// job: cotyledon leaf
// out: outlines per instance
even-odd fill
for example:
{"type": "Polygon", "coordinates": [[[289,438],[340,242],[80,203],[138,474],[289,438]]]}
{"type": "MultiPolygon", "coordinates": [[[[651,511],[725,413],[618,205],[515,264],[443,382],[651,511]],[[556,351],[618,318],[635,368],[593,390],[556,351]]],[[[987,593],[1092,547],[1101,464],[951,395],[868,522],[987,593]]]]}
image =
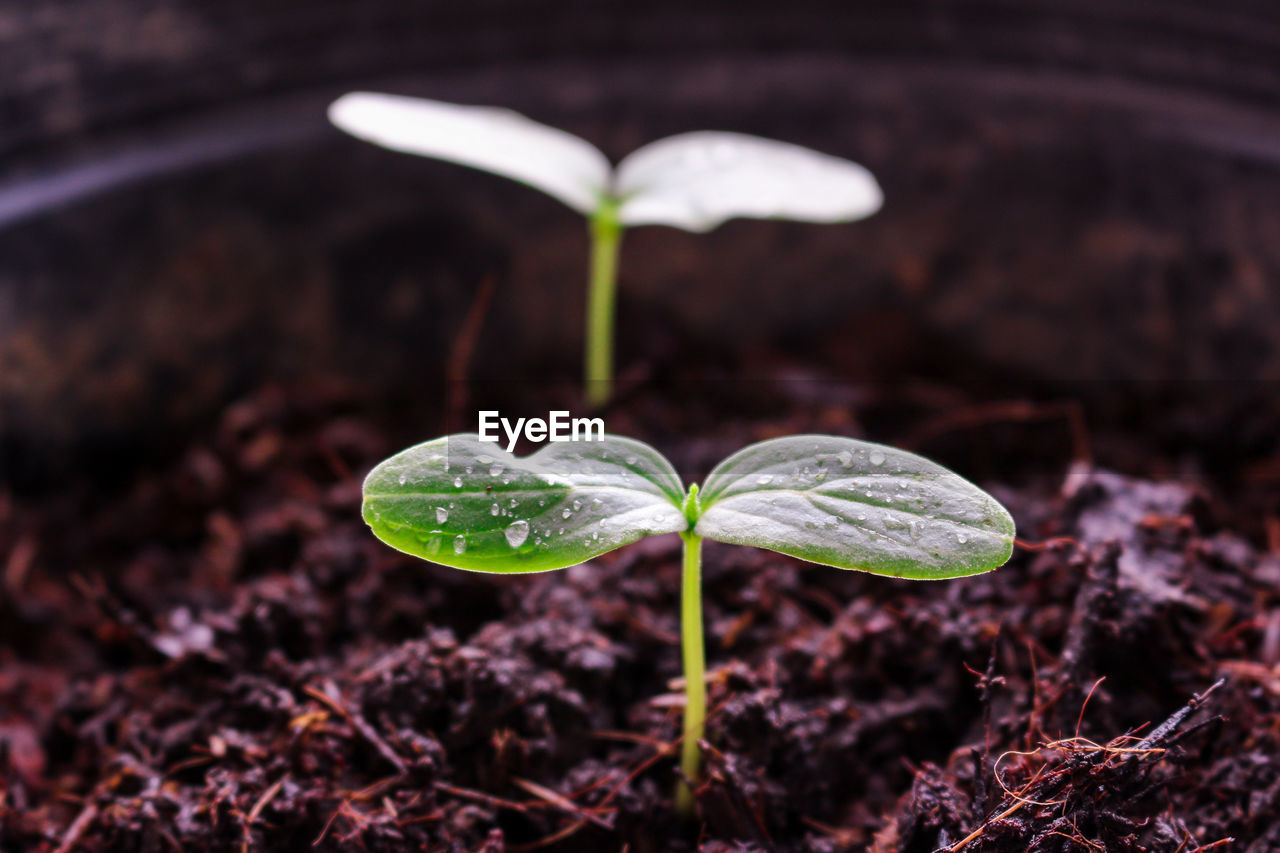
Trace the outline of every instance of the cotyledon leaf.
{"type": "Polygon", "coordinates": [[[363,517],[377,536],[389,546],[431,562],[468,570],[505,573],[537,572],[569,567],[650,535],[685,531],[689,525],[681,509],[684,491],[677,472],[654,448],[635,440],[608,435],[602,441],[553,443],[526,457],[518,457],[474,434],[456,434],[411,447],[378,464],[364,481],[363,517]]]}
{"type": "Polygon", "coordinates": [[[616,168],[614,192],[621,200],[618,216],[623,225],[662,224],[705,233],[731,218],[775,218],[814,222],[846,222],[869,216],[882,206],[883,194],[871,173],[859,164],[789,143],[731,132],[699,131],[657,140],[628,155],[616,168]]]}
{"type": "Polygon", "coordinates": [[[1011,555],[1015,530],[1011,516],[993,497],[949,470],[922,457],[886,446],[840,437],[813,435],[769,440],[743,449],[717,466],[708,477],[700,496],[701,511],[694,532],[708,539],[765,548],[821,564],[913,579],[942,579],[985,572],[1004,564],[1011,555]]]}
{"type": "Polygon", "coordinates": [[[522,182],[552,196],[588,216],[598,208],[610,184],[611,166],[603,154],[586,140],[534,121],[505,108],[457,105],[419,98],[356,91],[340,98],[329,107],[329,119],[339,128],[358,137],[390,149],[435,158],[476,168],[522,182]]]}
{"type": "Polygon", "coordinates": [[[464,165],[516,180],[551,195],[588,217],[615,203],[621,226],[660,224],[705,233],[734,217],[791,219],[814,222],[845,222],[868,216],[880,208],[884,198],[873,176],[861,165],[789,143],[733,132],[701,131],[676,135],[640,147],[613,169],[604,154],[584,139],[503,108],[460,105],[413,97],[354,91],[333,102],[327,112],[332,123],[350,134],[386,148],[464,165]]]}

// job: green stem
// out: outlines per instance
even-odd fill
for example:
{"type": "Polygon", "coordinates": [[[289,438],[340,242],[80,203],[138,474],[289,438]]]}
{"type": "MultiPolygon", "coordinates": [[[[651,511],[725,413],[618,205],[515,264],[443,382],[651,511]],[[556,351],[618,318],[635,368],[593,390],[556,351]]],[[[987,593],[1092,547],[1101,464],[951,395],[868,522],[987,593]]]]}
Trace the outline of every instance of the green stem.
{"type": "MultiPolygon", "coordinates": [[[[702,538],[691,531],[680,534],[684,542],[681,613],[683,657],[686,698],[683,732],[681,770],[686,780],[696,781],[700,772],[700,753],[698,742],[703,736],[706,712],[705,661],[701,597],[701,552],[702,538]]],[[[683,779],[677,787],[676,804],[678,813],[684,816],[692,816],[694,803],[692,792],[683,779]]]]}
{"type": "Polygon", "coordinates": [[[608,201],[592,216],[590,222],[591,244],[591,266],[587,308],[585,344],[585,390],[587,403],[594,408],[602,406],[610,400],[613,374],[613,341],[617,264],[623,228],[617,217],[617,202],[608,201]]]}

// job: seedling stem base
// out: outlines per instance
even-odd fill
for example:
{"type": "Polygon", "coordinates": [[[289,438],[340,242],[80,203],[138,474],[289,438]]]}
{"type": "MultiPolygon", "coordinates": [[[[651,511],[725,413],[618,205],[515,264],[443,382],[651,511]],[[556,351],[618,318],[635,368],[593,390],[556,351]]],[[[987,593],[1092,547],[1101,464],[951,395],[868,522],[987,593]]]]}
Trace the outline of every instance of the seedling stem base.
{"type": "MultiPolygon", "coordinates": [[[[682,625],[682,640],[686,698],[683,731],[681,770],[685,780],[696,781],[700,772],[700,749],[698,743],[703,736],[706,712],[705,662],[701,596],[701,559],[702,537],[690,532],[680,534],[683,540],[682,625]]],[[[694,803],[692,791],[683,779],[678,783],[676,802],[678,812],[686,817],[692,815],[694,803]]]]}

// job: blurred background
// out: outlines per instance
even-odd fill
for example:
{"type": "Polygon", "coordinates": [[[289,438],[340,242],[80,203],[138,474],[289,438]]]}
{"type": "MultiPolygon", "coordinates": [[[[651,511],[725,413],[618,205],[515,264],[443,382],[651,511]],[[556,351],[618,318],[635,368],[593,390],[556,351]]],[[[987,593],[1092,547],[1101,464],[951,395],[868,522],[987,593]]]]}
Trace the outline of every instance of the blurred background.
{"type": "MultiPolygon", "coordinates": [[[[586,242],[582,221],[555,201],[494,176],[383,151],[346,137],[325,123],[324,105],[355,87],[512,108],[587,138],[615,159],[647,140],[705,127],[774,136],[865,163],[885,186],[887,206],[870,221],[835,227],[737,221],[705,237],[663,228],[635,229],[624,247],[619,371],[652,380],[663,357],[688,365],[765,350],[771,363],[804,360],[792,377],[842,381],[932,379],[1099,403],[1099,417],[1132,417],[1134,403],[1194,401],[1196,429],[1174,440],[1204,444],[1245,441],[1255,456],[1267,454],[1280,342],[1280,20],[1268,2],[1008,2],[796,3],[624,4],[498,0],[454,5],[389,2],[78,2],[0,5],[0,445],[7,478],[27,489],[75,459],[131,464],[256,384],[318,377],[355,384],[374,403],[404,412],[443,398],[447,355],[482,282],[493,288],[468,371],[476,379],[573,382],[578,370],[586,242]]],[[[706,381],[777,379],[747,358],[706,381]]]]}

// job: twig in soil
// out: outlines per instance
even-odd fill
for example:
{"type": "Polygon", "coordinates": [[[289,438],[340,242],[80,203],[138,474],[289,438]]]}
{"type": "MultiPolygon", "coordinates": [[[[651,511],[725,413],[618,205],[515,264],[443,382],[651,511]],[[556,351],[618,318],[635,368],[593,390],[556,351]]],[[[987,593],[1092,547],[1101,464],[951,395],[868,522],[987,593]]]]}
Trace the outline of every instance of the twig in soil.
{"type": "Polygon", "coordinates": [[[339,807],[335,810],[325,824],[320,834],[312,843],[313,848],[317,846],[322,842],[329,832],[333,824],[339,816],[345,813],[348,805],[347,801],[343,800],[339,807]]]}
{"type": "Polygon", "coordinates": [[[1192,713],[1203,705],[1210,695],[1218,689],[1225,683],[1225,679],[1221,678],[1201,694],[1197,694],[1181,708],[1153,730],[1150,734],[1139,743],[1139,748],[1148,748],[1162,742],[1192,713]]]}
{"type": "Polygon", "coordinates": [[[1098,688],[1107,678],[1103,676],[1096,680],[1094,684],[1089,691],[1081,705],[1074,733],[1076,738],[1079,739],[1084,716],[1090,700],[1098,688]]]}
{"type": "Polygon", "coordinates": [[[587,733],[592,737],[599,739],[629,742],[647,746],[661,751],[670,750],[673,746],[665,741],[645,735],[623,731],[605,730],[598,730],[587,733]]]}
{"type": "Polygon", "coordinates": [[[536,797],[580,819],[586,820],[602,828],[612,831],[613,826],[601,817],[590,810],[585,809],[562,794],[531,781],[518,777],[512,777],[511,781],[519,787],[536,797]]]}
{"type": "Polygon", "coordinates": [[[1014,542],[1017,547],[1030,552],[1038,552],[1069,545],[1078,549],[1083,548],[1083,543],[1071,536],[1059,536],[1039,541],[1033,541],[1020,538],[1015,538],[1014,542]]]}
{"type": "Polygon", "coordinates": [[[449,388],[448,413],[453,423],[463,423],[469,398],[468,373],[481,327],[490,305],[494,287],[494,279],[492,275],[483,277],[452,346],[446,366],[446,378],[449,388]]]}
{"type": "MultiPolygon", "coordinates": [[[[1223,684],[1221,678],[1202,693],[1195,696],[1142,739],[1131,733],[1116,738],[1104,745],[1078,736],[1046,742],[1039,749],[1030,751],[1009,750],[998,757],[993,767],[994,778],[1004,791],[1005,797],[1014,801],[1008,808],[986,820],[967,836],[954,844],[940,849],[948,853],[956,853],[985,834],[988,829],[1027,805],[1043,807],[1061,806],[1069,801],[1073,770],[1088,769],[1090,773],[1103,768],[1117,769],[1130,762],[1146,758],[1162,758],[1179,738],[1174,734],[1192,713],[1203,706],[1210,695],[1223,684]],[[1034,756],[1044,751],[1063,751],[1070,756],[1047,774],[1045,765],[1038,767],[1029,779],[1016,791],[1007,786],[998,770],[1003,759],[1011,755],[1034,756]],[[1065,799],[1056,797],[1065,791],[1069,794],[1065,799]]],[[[1040,838],[1061,835],[1074,843],[1097,849],[1104,849],[1080,835],[1066,835],[1059,827],[1077,830],[1066,815],[1061,815],[1043,830],[1031,846],[1035,848],[1040,838]]],[[[1104,776],[1103,781],[1092,784],[1106,784],[1104,776]]]]}
{"type": "MultiPolygon", "coordinates": [[[[541,799],[533,803],[522,803],[501,798],[481,792],[436,782],[434,788],[447,794],[481,803],[492,808],[512,810],[521,813],[527,812],[531,805],[543,806],[550,804],[559,806],[559,804],[541,799]]],[[[525,851],[541,848],[557,842],[575,833],[598,817],[588,815],[579,807],[569,801],[569,811],[576,815],[581,815],[578,820],[564,828],[542,839],[522,845],[509,845],[506,849],[510,851],[525,851]]],[[[606,829],[612,830],[611,826],[600,821],[606,829]]],[[[513,780],[518,784],[523,780],[513,780]]]]}
{"type": "Polygon", "coordinates": [[[243,828],[243,839],[241,847],[241,853],[247,853],[252,842],[252,827],[268,804],[280,791],[288,775],[286,775],[281,777],[267,789],[263,793],[251,809],[246,818],[243,828]]]}
{"type": "MultiPolygon", "coordinates": [[[[408,767],[400,757],[358,712],[350,710],[324,690],[309,685],[303,688],[304,693],[323,704],[341,717],[363,738],[402,776],[408,774],[408,767]]],[[[331,683],[326,683],[326,687],[332,687],[331,683]]]]}
{"type": "Polygon", "coordinates": [[[56,853],[70,853],[81,837],[98,814],[98,807],[92,803],[88,803],[71,823],[64,835],[56,853]]]}
{"type": "Polygon", "coordinates": [[[506,809],[522,813],[528,810],[530,804],[508,800],[478,791],[459,787],[436,781],[432,786],[437,790],[458,797],[471,800],[498,809],[506,809]]]}

